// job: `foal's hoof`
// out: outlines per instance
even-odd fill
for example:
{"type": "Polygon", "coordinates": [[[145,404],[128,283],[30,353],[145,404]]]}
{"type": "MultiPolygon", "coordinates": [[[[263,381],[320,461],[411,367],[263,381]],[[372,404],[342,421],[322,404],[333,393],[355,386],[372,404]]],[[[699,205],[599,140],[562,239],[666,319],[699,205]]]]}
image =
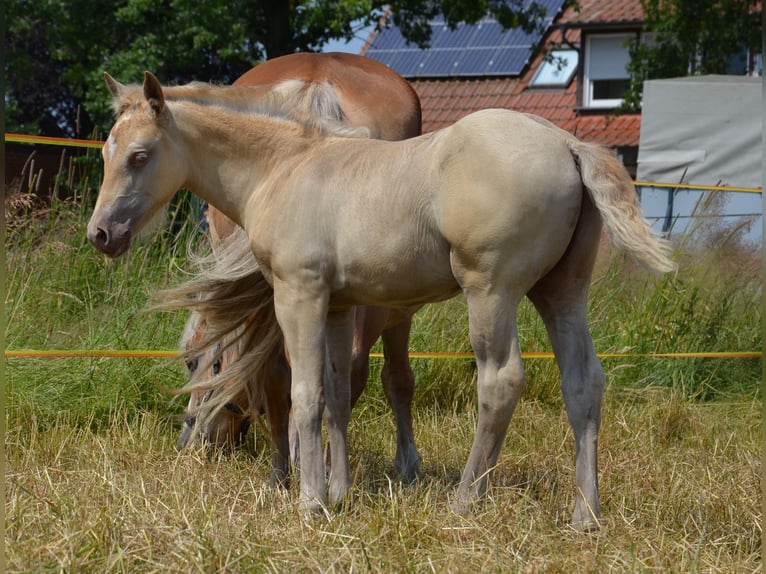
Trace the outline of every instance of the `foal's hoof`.
{"type": "Polygon", "coordinates": [[[580,520],[573,520],[569,525],[576,531],[582,533],[591,533],[600,530],[600,522],[597,518],[591,517],[586,518],[588,519],[580,520]]]}
{"type": "Polygon", "coordinates": [[[570,526],[576,531],[584,533],[596,531],[600,529],[600,509],[597,502],[593,507],[589,505],[582,499],[576,501],[572,520],[570,526]]]}
{"type": "Polygon", "coordinates": [[[299,509],[302,516],[307,519],[323,518],[330,519],[331,513],[327,505],[316,499],[311,499],[309,500],[301,500],[299,503],[299,509]]]}

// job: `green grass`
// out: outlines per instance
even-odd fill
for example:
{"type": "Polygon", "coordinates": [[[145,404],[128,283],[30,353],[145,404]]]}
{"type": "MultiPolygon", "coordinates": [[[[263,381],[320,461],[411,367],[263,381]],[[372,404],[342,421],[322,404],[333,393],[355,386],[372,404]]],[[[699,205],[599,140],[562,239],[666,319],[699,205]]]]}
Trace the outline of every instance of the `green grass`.
{"type": "MultiPolygon", "coordinates": [[[[608,378],[600,452],[603,529],[595,535],[576,535],[566,526],[574,501],[573,440],[560,399],[558,372],[552,359],[527,360],[528,389],[516,412],[487,498],[472,518],[457,517],[447,508],[469,451],[475,427],[475,366],[472,360],[416,360],[415,434],[424,462],[423,477],[413,486],[388,479],[393,476],[394,428],[379,382],[380,360],[372,360],[371,384],[353,414],[350,449],[355,476],[353,501],[345,511],[307,521],[298,514],[295,488],[287,495],[268,491],[269,451],[260,430],[245,450],[229,458],[208,458],[197,452],[178,454],[174,448],[181,405],[161,389],[183,384],[182,366],[166,359],[7,359],[6,364],[6,556],[8,571],[148,572],[291,571],[704,572],[748,572],[760,569],[760,360],[621,358],[603,359],[608,378]]],[[[145,312],[153,291],[183,279],[192,228],[160,233],[119,261],[107,260],[85,242],[86,214],[72,204],[57,204],[45,212],[23,212],[9,223],[6,236],[6,347],[12,349],[175,349],[185,316],[145,312]]],[[[590,321],[598,352],[754,351],[762,349],[759,261],[753,252],[730,241],[725,250],[685,248],[675,277],[652,277],[604,249],[592,284],[590,321]]],[[[417,315],[411,342],[412,351],[470,351],[464,302],[460,298],[426,308],[417,315]]],[[[542,323],[526,301],[520,311],[520,336],[525,352],[550,349],[542,323]]]]}

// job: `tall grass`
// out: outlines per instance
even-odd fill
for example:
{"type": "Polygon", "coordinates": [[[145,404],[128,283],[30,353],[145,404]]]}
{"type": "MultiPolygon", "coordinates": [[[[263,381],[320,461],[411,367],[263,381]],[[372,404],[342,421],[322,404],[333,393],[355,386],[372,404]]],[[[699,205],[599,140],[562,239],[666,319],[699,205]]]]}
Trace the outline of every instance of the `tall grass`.
{"type": "MultiPolygon", "coordinates": [[[[178,278],[190,243],[194,241],[196,225],[190,223],[172,232],[164,229],[144,239],[123,259],[111,260],[97,253],[86,240],[85,229],[89,208],[66,202],[56,202],[49,208],[16,215],[15,224],[9,226],[6,241],[8,265],[6,302],[6,344],[8,349],[90,350],[175,349],[184,317],[145,312],[150,294],[178,278]]],[[[97,422],[124,408],[168,410],[168,395],[161,390],[162,385],[178,386],[183,372],[174,362],[139,359],[25,359],[8,361],[8,404],[12,412],[16,409],[37,414],[36,420],[45,420],[55,413],[72,412],[79,420],[97,422]]]]}
{"type": "Polygon", "coordinates": [[[564,413],[527,400],[519,405],[485,502],[472,517],[457,517],[448,507],[476,425],[473,417],[427,408],[415,412],[416,437],[425,462],[423,478],[409,486],[390,478],[393,434],[389,418],[368,413],[366,394],[350,428],[351,462],[355,477],[352,502],[342,511],[305,520],[297,509],[295,485],[285,494],[268,490],[268,455],[263,441],[231,457],[206,457],[202,452],[176,453],[173,447],[173,426],[153,411],[130,417],[125,411],[115,414],[97,429],[82,426],[67,415],[58,415],[44,431],[14,418],[7,434],[6,515],[5,537],[8,572],[458,572],[692,572],[744,573],[760,571],[759,442],[760,404],[696,404],[660,389],[652,394],[610,394],[606,400],[600,450],[603,523],[599,533],[580,536],[566,527],[573,503],[572,439],[564,413]]]}
{"type": "MultiPolygon", "coordinates": [[[[720,236],[693,230],[679,253],[680,268],[676,274],[658,277],[637,268],[604,245],[590,291],[590,323],[597,350],[602,353],[627,353],[626,357],[602,359],[613,387],[668,387],[698,401],[759,393],[760,362],[750,359],[737,360],[640,357],[644,354],[716,351],[754,351],[762,348],[760,324],[760,261],[755,250],[734,241],[720,241],[720,236]]],[[[202,237],[192,217],[147,237],[124,258],[114,261],[101,256],[86,241],[84,229],[90,209],[86,203],[55,202],[43,210],[30,201],[28,209],[11,212],[6,239],[8,264],[6,308],[6,346],[12,349],[175,349],[184,316],[145,312],[151,293],[184,278],[188,248],[202,237]]],[[[178,386],[183,375],[178,365],[167,361],[92,359],[67,360],[27,359],[8,362],[9,404],[13,407],[34,404],[37,411],[83,410],[89,420],[93,411],[109,413],[125,404],[165,410],[169,405],[160,385],[178,386]]],[[[418,401],[454,411],[473,407],[475,362],[463,359],[414,360],[418,401]]],[[[465,301],[458,297],[446,303],[427,306],[416,315],[410,346],[413,351],[470,351],[465,301]]],[[[528,398],[548,404],[560,405],[558,369],[552,359],[527,360],[528,398]]],[[[519,332],[523,351],[551,350],[544,326],[530,303],[524,300],[519,311],[519,332]]],[[[372,380],[377,381],[381,361],[372,360],[372,380]]],[[[188,213],[190,206],[183,201],[175,206],[176,213],[188,213]]]]}
{"type": "MultiPolygon", "coordinates": [[[[9,359],[6,364],[7,452],[6,550],[11,571],[408,571],[691,571],[748,572],[760,568],[758,487],[761,368],[758,360],[662,359],[628,356],[603,360],[608,377],[601,450],[604,529],[590,538],[573,535],[565,526],[573,503],[572,439],[560,397],[558,371],[552,359],[526,360],[529,387],[516,413],[486,503],[472,519],[454,516],[448,507],[475,430],[475,363],[470,360],[416,360],[415,432],[424,462],[424,477],[411,487],[393,481],[394,426],[378,381],[380,361],[374,359],[370,386],[354,413],[350,435],[356,502],[343,512],[313,521],[302,520],[290,497],[268,491],[268,446],[261,434],[235,457],[209,459],[198,453],[177,454],[173,448],[180,406],[161,389],[182,384],[183,368],[167,359],[9,359]]],[[[184,279],[188,245],[200,240],[195,223],[160,231],[116,262],[99,255],[85,240],[88,202],[16,209],[7,229],[6,346],[11,349],[174,349],[185,317],[144,311],[153,291],[184,279]]],[[[590,293],[590,323],[598,352],[752,351],[761,349],[759,261],[754,252],[734,241],[705,243],[697,238],[681,246],[679,272],[673,276],[653,277],[603,248],[590,293]]],[[[410,348],[414,351],[469,351],[465,303],[461,298],[425,308],[416,317],[410,348]]],[[[519,311],[521,345],[524,351],[549,351],[545,328],[527,301],[519,311]]]]}

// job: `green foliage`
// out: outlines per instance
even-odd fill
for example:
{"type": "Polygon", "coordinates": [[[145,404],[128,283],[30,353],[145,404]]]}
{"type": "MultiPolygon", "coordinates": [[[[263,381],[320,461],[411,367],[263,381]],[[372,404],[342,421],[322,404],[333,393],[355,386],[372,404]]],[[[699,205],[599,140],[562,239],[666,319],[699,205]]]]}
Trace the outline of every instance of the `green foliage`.
{"type": "Polygon", "coordinates": [[[137,82],[147,69],[169,84],[198,80],[230,83],[261,60],[298,51],[318,51],[329,39],[352,38],[357,30],[379,22],[386,9],[391,8],[395,24],[401,26],[404,36],[424,47],[431,36],[427,20],[443,10],[451,26],[463,21],[474,22],[490,12],[506,26],[531,30],[541,25],[539,5],[524,8],[519,0],[446,1],[412,0],[391,3],[374,0],[310,0],[282,2],[236,0],[201,2],[186,0],[127,0],[117,3],[100,0],[51,0],[43,2],[8,0],[4,3],[8,25],[6,112],[7,130],[24,133],[81,137],[99,126],[105,132],[112,120],[102,76],[105,70],[123,82],[137,82]]]}
{"type": "Polygon", "coordinates": [[[639,110],[644,80],[678,77],[690,75],[727,74],[732,59],[744,58],[748,50],[754,53],[761,53],[761,1],[754,0],[640,0],[645,16],[643,31],[652,35],[650,41],[631,44],[629,70],[631,77],[631,86],[624,99],[623,110],[639,110]]]}

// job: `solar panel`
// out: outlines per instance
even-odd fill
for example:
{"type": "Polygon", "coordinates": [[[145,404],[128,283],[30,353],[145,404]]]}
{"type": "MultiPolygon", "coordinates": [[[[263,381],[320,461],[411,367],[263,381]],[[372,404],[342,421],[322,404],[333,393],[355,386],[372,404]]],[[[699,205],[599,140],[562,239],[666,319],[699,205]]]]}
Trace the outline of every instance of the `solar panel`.
{"type": "Polygon", "coordinates": [[[430,47],[435,50],[447,48],[455,48],[471,44],[472,38],[476,33],[475,27],[461,27],[453,31],[445,24],[439,25],[432,25],[432,35],[430,43],[430,47]]]}
{"type": "Polygon", "coordinates": [[[506,39],[499,24],[494,21],[487,21],[485,20],[471,26],[463,26],[474,30],[474,34],[471,43],[462,47],[486,47],[491,46],[495,47],[503,43],[506,39]]]}
{"type": "Polygon", "coordinates": [[[528,61],[531,55],[530,47],[503,47],[494,56],[493,60],[487,63],[486,75],[496,74],[513,75],[520,73],[528,61]]]}
{"type": "Polygon", "coordinates": [[[374,38],[375,50],[387,50],[396,49],[405,44],[405,41],[398,28],[394,27],[384,29],[374,38]]]}
{"type": "Polygon", "coordinates": [[[498,52],[498,48],[474,48],[465,52],[460,72],[470,70],[474,72],[472,75],[496,75],[498,67],[493,68],[496,53],[498,52]]]}
{"type": "MultiPolygon", "coordinates": [[[[520,29],[503,30],[498,22],[490,18],[485,18],[473,25],[461,24],[454,31],[449,29],[443,17],[439,16],[429,22],[432,33],[429,49],[421,50],[415,44],[408,45],[397,27],[385,28],[375,38],[365,54],[387,65],[404,77],[412,78],[502,75],[519,75],[530,60],[533,46],[540,40],[540,33],[529,34],[520,29]]],[[[565,0],[533,0],[546,8],[545,29],[549,28],[565,0]]]]}

